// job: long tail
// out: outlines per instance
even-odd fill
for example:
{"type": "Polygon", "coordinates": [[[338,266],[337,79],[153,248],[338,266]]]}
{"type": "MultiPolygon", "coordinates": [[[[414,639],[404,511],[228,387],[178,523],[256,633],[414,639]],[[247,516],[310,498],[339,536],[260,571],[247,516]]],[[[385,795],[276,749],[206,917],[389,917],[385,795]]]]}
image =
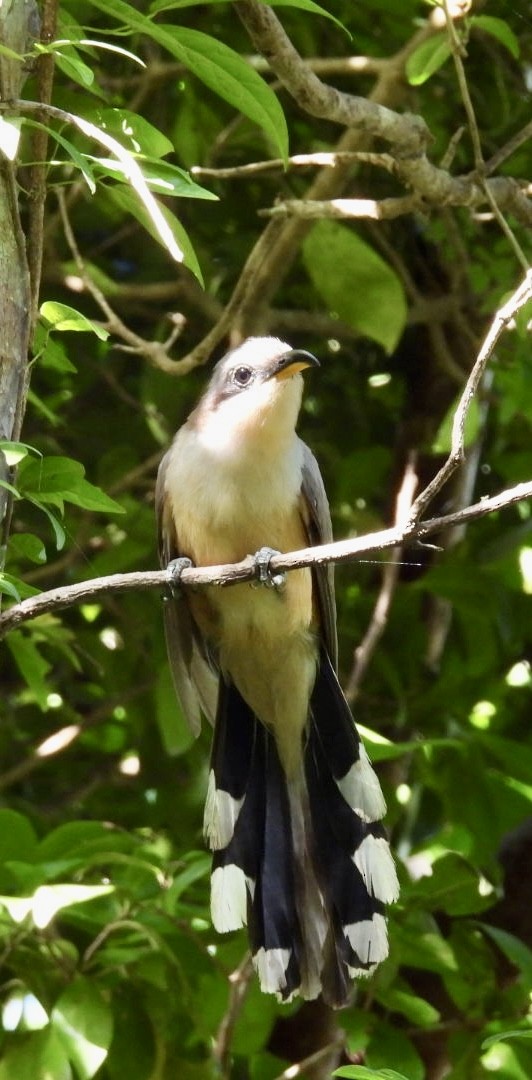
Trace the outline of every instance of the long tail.
{"type": "Polygon", "coordinates": [[[388,943],[384,906],[397,900],[399,888],[395,867],[383,829],[379,822],[386,809],[380,786],[358,734],[349,708],[327,654],[323,651],[311,700],[310,730],[305,753],[305,766],[315,846],[315,870],[329,916],[331,930],[322,970],[322,989],[324,998],[334,1005],[345,1004],[349,990],[349,981],[355,977],[369,974],[388,954],[388,943]]]}
{"type": "Polygon", "coordinates": [[[338,1007],[346,1002],[352,977],[369,972],[388,954],[384,906],[397,898],[398,888],[394,865],[381,827],[375,822],[385,811],[383,796],[328,658],[322,655],[311,701],[309,727],[300,776],[287,781],[272,734],[264,728],[231,682],[221,684],[205,813],[205,837],[214,854],[211,887],[212,921],[219,932],[234,931],[247,923],[254,962],[262,989],[286,1002],[298,994],[314,999],[321,990],[327,1002],[338,1007]]]}

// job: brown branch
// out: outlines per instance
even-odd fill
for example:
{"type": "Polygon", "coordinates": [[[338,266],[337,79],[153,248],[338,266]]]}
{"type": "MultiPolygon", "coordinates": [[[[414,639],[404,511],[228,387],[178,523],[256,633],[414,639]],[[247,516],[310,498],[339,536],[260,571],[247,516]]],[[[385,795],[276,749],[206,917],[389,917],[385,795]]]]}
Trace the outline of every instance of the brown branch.
{"type": "Polygon", "coordinates": [[[342,220],[366,218],[377,220],[390,219],[423,209],[422,201],[415,195],[404,196],[379,200],[356,198],[345,199],[341,198],[323,201],[305,199],[301,200],[294,199],[278,201],[273,207],[259,210],[259,216],[271,218],[280,218],[295,217],[306,220],[329,219],[338,219],[342,220]]]}
{"type": "Polygon", "coordinates": [[[293,45],[273,11],[258,0],[236,0],[234,6],[253,43],[260,53],[266,57],[272,69],[290,94],[305,112],[316,117],[339,123],[346,127],[355,127],[361,132],[374,138],[383,138],[392,145],[400,148],[402,154],[419,154],[432,138],[425,122],[421,117],[396,113],[372,100],[344,93],[322,82],[306,64],[293,45]]]}
{"type": "MultiPolygon", "coordinates": [[[[426,186],[423,192],[377,200],[360,198],[350,199],[334,199],[326,201],[289,199],[276,202],[274,206],[259,211],[259,216],[272,218],[283,217],[295,217],[307,220],[322,219],[350,219],[367,218],[380,220],[392,219],[408,213],[428,211],[431,205],[441,206],[439,185],[432,195],[430,186],[426,186]]],[[[504,223],[504,233],[511,234],[512,245],[516,251],[516,239],[501,214],[500,207],[509,209],[527,224],[532,224],[532,206],[513,178],[498,177],[492,180],[480,180],[474,176],[468,175],[449,179],[451,183],[447,188],[445,201],[447,205],[463,206],[474,209],[487,203],[499,220],[499,215],[504,223]]],[[[529,265],[520,248],[519,260],[526,270],[529,265]]],[[[395,167],[400,172],[400,165],[395,167]]]]}
{"type": "Polygon", "coordinates": [[[127,326],[113,310],[99,286],[94,282],[86,270],[84,262],[76,242],[68,214],[64,192],[59,188],[57,195],[65,236],[84,286],[93,298],[106,318],[109,331],[126,342],[129,350],[145,357],[152,366],[169,374],[175,374],[179,362],[171,359],[168,355],[166,343],[147,341],[132,331],[127,326]]]}
{"type": "MultiPolygon", "coordinates": [[[[270,565],[272,572],[290,571],[308,566],[355,561],[369,552],[382,551],[399,546],[418,542],[449,527],[471,521],[508,507],[532,497],[532,482],[525,482],[476,503],[462,510],[422,522],[411,520],[404,526],[385,529],[360,538],[355,538],[277,555],[272,558],[270,565]]],[[[73,606],[106,594],[165,588],[170,584],[170,576],[166,570],[114,574],[54,589],[26,599],[13,606],[0,617],[0,636],[29,620],[50,612],[73,606]]],[[[250,555],[237,564],[190,568],[183,571],[181,582],[184,587],[209,585],[228,586],[254,580],[256,576],[254,557],[250,555]]]]}
{"type": "MultiPolygon", "coordinates": [[[[250,255],[229,302],[230,312],[224,311],[218,323],[191,353],[180,362],[192,365],[205,362],[215,346],[228,332],[230,325],[242,337],[270,327],[271,300],[290,271],[311,223],[296,218],[283,221],[270,221],[250,255]],[[249,262],[256,262],[261,272],[254,278],[248,274],[249,262]]],[[[370,137],[356,128],[350,128],[341,135],[336,148],[339,158],[335,168],[322,168],[307,191],[308,198],[322,200],[332,198],[342,194],[351,175],[353,167],[348,159],[342,160],[343,154],[370,150],[370,137]]],[[[434,32],[429,25],[424,25],[387,63],[370,94],[370,103],[393,105],[402,95],[404,83],[404,68],[409,55],[434,32]]],[[[306,70],[304,62],[300,60],[302,67],[306,70]]]]}

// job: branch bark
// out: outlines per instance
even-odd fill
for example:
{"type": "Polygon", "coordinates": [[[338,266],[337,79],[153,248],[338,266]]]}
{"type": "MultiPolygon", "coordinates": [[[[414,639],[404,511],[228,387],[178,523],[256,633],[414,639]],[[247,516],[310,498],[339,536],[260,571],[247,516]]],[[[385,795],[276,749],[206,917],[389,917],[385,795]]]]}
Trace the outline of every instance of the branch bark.
{"type": "MultiPolygon", "coordinates": [[[[278,555],[272,558],[269,569],[274,573],[333,562],[338,563],[355,561],[369,552],[382,551],[399,546],[417,543],[451,526],[461,525],[528,499],[532,498],[532,481],[520,484],[454,513],[420,522],[411,521],[404,526],[385,529],[360,538],[350,539],[278,555]]],[[[0,636],[28,621],[46,613],[66,608],[106,594],[168,587],[170,579],[166,570],[109,575],[45,592],[14,605],[0,617],[0,636]]],[[[239,563],[221,566],[196,567],[187,569],[182,573],[181,582],[183,587],[214,585],[224,587],[255,580],[256,572],[253,556],[249,555],[239,563]]]]}

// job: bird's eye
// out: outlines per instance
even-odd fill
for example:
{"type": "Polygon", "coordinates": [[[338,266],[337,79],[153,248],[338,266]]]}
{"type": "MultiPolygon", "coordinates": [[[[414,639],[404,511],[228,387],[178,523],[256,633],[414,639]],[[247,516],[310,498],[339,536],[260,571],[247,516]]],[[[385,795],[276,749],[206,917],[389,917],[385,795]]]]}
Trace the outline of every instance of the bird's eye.
{"type": "Polygon", "coordinates": [[[252,381],[253,373],[250,368],[242,366],[235,369],[233,373],[233,381],[240,387],[245,387],[252,381]]]}

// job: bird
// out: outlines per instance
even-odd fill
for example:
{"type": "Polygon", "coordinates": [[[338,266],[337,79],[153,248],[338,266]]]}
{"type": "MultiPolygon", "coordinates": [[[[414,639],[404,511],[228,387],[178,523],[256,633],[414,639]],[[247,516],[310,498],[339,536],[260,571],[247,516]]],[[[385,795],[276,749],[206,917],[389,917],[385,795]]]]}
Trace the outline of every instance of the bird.
{"type": "Polygon", "coordinates": [[[197,735],[203,714],[214,726],[204,817],[204,838],[212,852],[211,915],[215,930],[228,933],[247,925],[252,956],[262,992],[275,994],[280,1002],[321,997],[335,1009],[351,1001],[353,979],[371,974],[388,953],[386,906],[398,899],[399,888],[395,864],[381,821],[386,809],[384,797],[338,680],[336,615],[332,563],[301,568],[279,576],[268,569],[272,555],[332,541],[329,505],[319,467],[311,451],[295,432],[303,394],[303,371],[320,366],[315,356],[273,337],[250,337],[220,359],[200,400],[178,432],[159,466],[155,496],[160,560],[172,585],[163,608],[167,650],[177,695],[192,730],[197,735]],[[237,563],[254,553],[258,580],[226,586],[178,587],[183,567],[237,563]]]}

